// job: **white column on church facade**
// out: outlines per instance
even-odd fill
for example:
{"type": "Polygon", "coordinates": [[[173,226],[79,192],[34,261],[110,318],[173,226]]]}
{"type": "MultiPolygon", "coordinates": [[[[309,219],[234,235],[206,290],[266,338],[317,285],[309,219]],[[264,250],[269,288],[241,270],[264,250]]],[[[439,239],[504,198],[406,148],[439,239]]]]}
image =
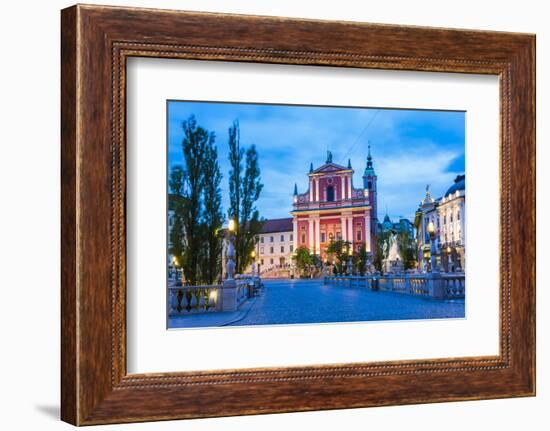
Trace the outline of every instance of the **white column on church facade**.
{"type": "Polygon", "coordinates": [[[309,181],[309,199],[311,203],[313,200],[313,181],[311,178],[309,181]]]}
{"type": "Polygon", "coordinates": [[[309,249],[313,252],[314,248],[313,244],[314,238],[314,221],[312,218],[308,218],[309,237],[308,240],[309,249]]]}
{"type": "Polygon", "coordinates": [[[320,241],[321,237],[320,232],[320,219],[318,215],[314,220],[315,222],[315,254],[320,255],[320,241]]]}
{"type": "Polygon", "coordinates": [[[371,252],[371,230],[370,219],[370,215],[367,211],[367,213],[365,217],[365,235],[364,240],[365,242],[366,252],[369,253],[371,252]]]}
{"type": "Polygon", "coordinates": [[[342,240],[346,241],[347,239],[347,232],[346,217],[341,217],[341,232],[342,240]]]}
{"type": "Polygon", "coordinates": [[[320,201],[319,190],[319,179],[316,179],[315,182],[315,199],[316,201],[320,201]]]}
{"type": "Polygon", "coordinates": [[[341,200],[345,199],[345,178],[347,177],[343,176],[341,178],[341,200]]]}
{"type": "Polygon", "coordinates": [[[293,250],[296,250],[298,247],[299,242],[298,235],[298,223],[296,218],[294,218],[293,221],[293,250]]]}
{"type": "Polygon", "coordinates": [[[353,244],[354,240],[353,233],[353,218],[352,216],[348,216],[348,241],[353,244]]]}

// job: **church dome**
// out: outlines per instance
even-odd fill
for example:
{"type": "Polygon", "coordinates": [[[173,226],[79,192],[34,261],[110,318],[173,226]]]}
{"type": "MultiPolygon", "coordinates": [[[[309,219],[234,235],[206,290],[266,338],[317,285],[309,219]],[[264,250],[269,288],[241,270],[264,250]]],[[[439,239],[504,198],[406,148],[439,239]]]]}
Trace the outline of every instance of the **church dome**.
{"type": "Polygon", "coordinates": [[[461,191],[465,190],[465,175],[458,175],[455,179],[453,184],[446,192],[444,196],[446,197],[451,194],[453,194],[460,190],[461,191]]]}

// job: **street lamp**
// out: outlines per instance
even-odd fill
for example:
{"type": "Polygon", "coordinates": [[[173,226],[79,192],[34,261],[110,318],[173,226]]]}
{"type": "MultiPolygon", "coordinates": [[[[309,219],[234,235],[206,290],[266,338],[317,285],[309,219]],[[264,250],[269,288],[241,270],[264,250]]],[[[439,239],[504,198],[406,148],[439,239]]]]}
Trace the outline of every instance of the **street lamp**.
{"type": "Polygon", "coordinates": [[[230,219],[228,223],[228,234],[227,243],[228,241],[227,250],[227,262],[226,266],[227,272],[227,279],[232,280],[234,276],[235,270],[235,264],[234,260],[235,256],[235,250],[233,242],[233,234],[236,228],[236,224],[234,220],[230,219]]]}
{"type": "Polygon", "coordinates": [[[353,248],[350,246],[348,246],[348,261],[349,275],[351,278],[353,270],[352,262],[353,248]]]}
{"type": "Polygon", "coordinates": [[[252,275],[254,278],[256,274],[255,273],[256,266],[255,262],[256,254],[255,250],[252,250],[251,255],[252,261],[252,265],[251,269],[252,273],[252,275]]]}
{"type": "Polygon", "coordinates": [[[178,280],[178,270],[179,264],[178,260],[176,256],[173,256],[172,259],[172,267],[174,268],[175,278],[175,282],[177,286],[178,280]]]}
{"type": "Polygon", "coordinates": [[[447,246],[446,250],[448,257],[448,272],[452,272],[451,266],[452,266],[451,254],[452,250],[450,246],[447,246]]]}
{"type": "Polygon", "coordinates": [[[429,232],[430,242],[430,272],[438,272],[437,269],[436,251],[435,238],[435,227],[434,223],[430,221],[427,226],[428,234],[429,232]]]}

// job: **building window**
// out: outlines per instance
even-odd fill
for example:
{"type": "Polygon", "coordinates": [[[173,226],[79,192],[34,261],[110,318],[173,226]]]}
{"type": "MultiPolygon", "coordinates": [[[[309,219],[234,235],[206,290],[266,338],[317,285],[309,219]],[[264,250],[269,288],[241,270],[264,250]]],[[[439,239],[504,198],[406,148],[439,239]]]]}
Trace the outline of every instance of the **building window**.
{"type": "Polygon", "coordinates": [[[293,250],[293,245],[290,245],[290,252],[293,252],[294,248],[293,250]]]}
{"type": "Polygon", "coordinates": [[[270,242],[274,242],[274,237],[272,236],[270,236],[270,242]]]}
{"type": "Polygon", "coordinates": [[[453,222],[453,214],[451,211],[450,216],[450,222],[453,222]]]}
{"type": "Polygon", "coordinates": [[[260,254],[264,254],[264,247],[260,247],[260,254]]]}
{"type": "Polygon", "coordinates": [[[445,226],[446,222],[446,217],[444,214],[443,219],[443,223],[445,226]]]}
{"type": "Polygon", "coordinates": [[[457,220],[460,220],[460,211],[461,210],[457,211],[457,220]]]}
{"type": "Polygon", "coordinates": [[[367,185],[368,189],[371,189],[372,187],[372,182],[370,181],[369,180],[367,185]]]}
{"type": "Polygon", "coordinates": [[[326,242],[326,236],[325,232],[322,232],[321,235],[321,241],[322,243],[326,242]]]}
{"type": "Polygon", "coordinates": [[[281,235],[280,237],[280,241],[283,242],[284,242],[284,235],[281,235]]]}
{"type": "Polygon", "coordinates": [[[270,264],[273,264],[274,262],[273,258],[270,259],[270,264]]]}
{"type": "Polygon", "coordinates": [[[304,245],[306,241],[306,235],[304,234],[303,233],[301,237],[301,241],[304,245]]]}
{"type": "Polygon", "coordinates": [[[290,241],[293,241],[293,234],[290,234],[290,241]]]}
{"type": "Polygon", "coordinates": [[[356,234],[357,241],[362,241],[362,233],[361,231],[357,231],[357,236],[356,234]]]}
{"type": "Polygon", "coordinates": [[[264,265],[264,259],[261,259],[260,262],[261,265],[264,265]]]}
{"type": "Polygon", "coordinates": [[[329,241],[332,241],[334,237],[334,236],[331,231],[329,234],[329,241]]]}
{"type": "Polygon", "coordinates": [[[260,242],[263,243],[264,243],[264,237],[262,237],[264,236],[260,237],[260,242]]]}
{"type": "Polygon", "coordinates": [[[274,247],[270,247],[270,253],[273,254],[274,252],[274,247]]]}
{"type": "Polygon", "coordinates": [[[326,198],[327,202],[333,202],[334,200],[334,187],[332,186],[327,186],[326,191],[326,198]]]}
{"type": "Polygon", "coordinates": [[[281,246],[280,248],[280,252],[283,253],[284,253],[284,246],[281,246]]]}
{"type": "Polygon", "coordinates": [[[337,240],[341,240],[341,234],[340,232],[336,232],[336,238],[337,240]]]}

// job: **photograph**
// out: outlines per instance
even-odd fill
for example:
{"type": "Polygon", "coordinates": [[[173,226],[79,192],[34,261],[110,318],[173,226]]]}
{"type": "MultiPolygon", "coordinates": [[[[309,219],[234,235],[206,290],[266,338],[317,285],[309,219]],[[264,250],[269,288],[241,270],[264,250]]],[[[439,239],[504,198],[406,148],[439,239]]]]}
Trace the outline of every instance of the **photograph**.
{"type": "Polygon", "coordinates": [[[166,233],[167,237],[166,266],[167,329],[185,329],[266,325],[320,324],[435,319],[466,319],[466,165],[465,142],[466,112],[417,109],[166,100],[167,161],[166,233]]]}

